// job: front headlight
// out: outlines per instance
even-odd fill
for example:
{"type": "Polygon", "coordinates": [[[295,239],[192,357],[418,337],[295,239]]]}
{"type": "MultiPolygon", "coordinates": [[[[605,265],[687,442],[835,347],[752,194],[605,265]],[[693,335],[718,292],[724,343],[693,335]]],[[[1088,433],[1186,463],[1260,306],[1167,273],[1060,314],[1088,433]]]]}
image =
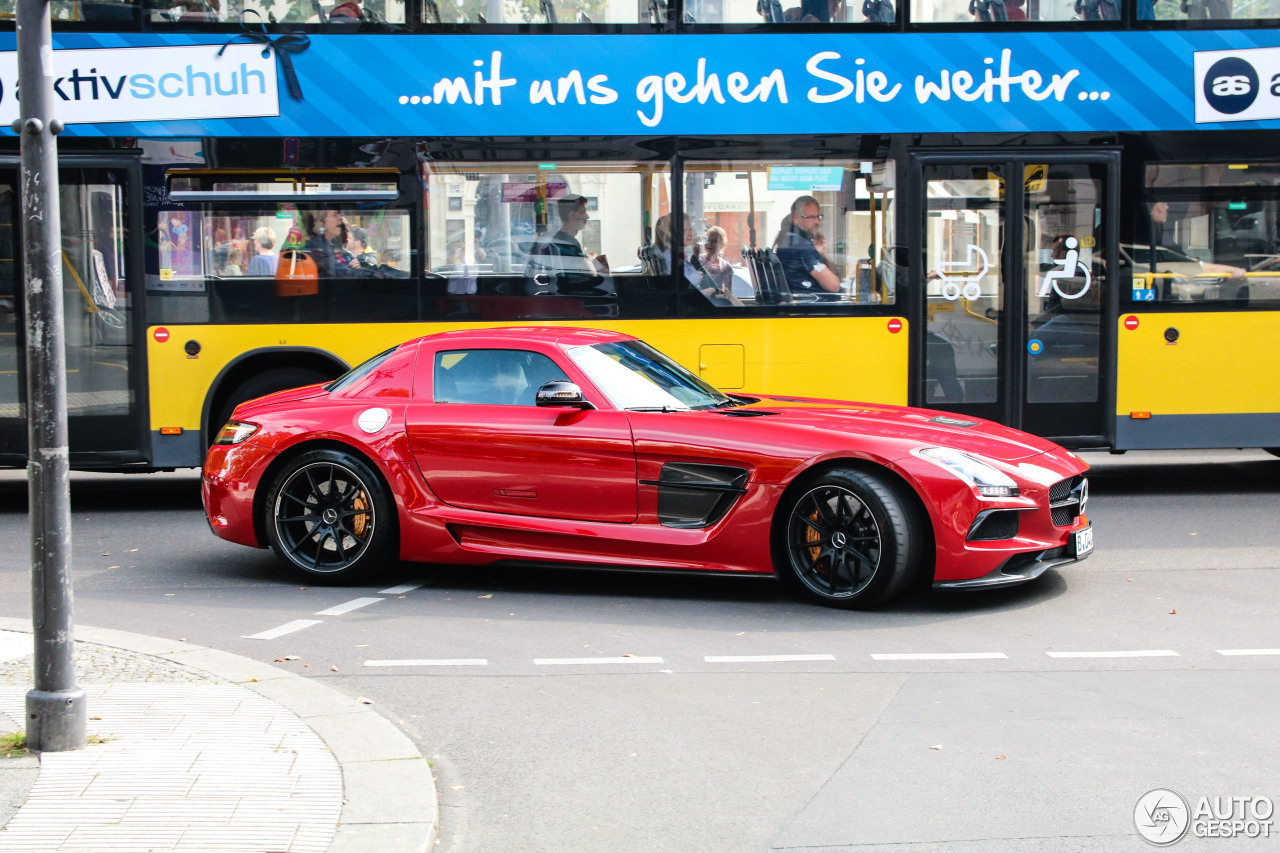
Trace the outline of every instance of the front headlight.
{"type": "Polygon", "coordinates": [[[228,422],[221,430],[213,443],[217,445],[231,445],[238,444],[246,440],[260,429],[260,425],[246,422],[233,421],[228,422]]]}
{"type": "Polygon", "coordinates": [[[971,455],[948,448],[934,447],[917,451],[918,455],[945,468],[974,487],[980,496],[1004,498],[1019,496],[1019,490],[1016,482],[1004,473],[971,455]]]}

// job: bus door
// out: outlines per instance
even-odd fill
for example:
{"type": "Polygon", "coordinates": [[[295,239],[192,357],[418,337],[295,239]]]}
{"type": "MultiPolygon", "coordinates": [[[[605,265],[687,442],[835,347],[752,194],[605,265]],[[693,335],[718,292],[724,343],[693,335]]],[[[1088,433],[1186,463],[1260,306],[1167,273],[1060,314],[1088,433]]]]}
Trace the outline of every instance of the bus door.
{"type": "Polygon", "coordinates": [[[1115,270],[1119,153],[1065,154],[1030,150],[1026,153],[988,152],[992,156],[916,154],[911,174],[923,217],[910,225],[923,263],[914,272],[915,292],[922,294],[923,323],[919,321],[912,400],[916,404],[984,417],[1074,446],[1108,444],[1113,383],[1106,368],[1112,348],[1105,317],[1115,297],[1106,271],[1115,270]]]}
{"type": "MultiPolygon", "coordinates": [[[[137,204],[138,164],[132,159],[62,155],[60,161],[61,249],[69,447],[72,466],[107,468],[145,461],[144,393],[134,336],[139,325],[134,315],[141,278],[140,260],[141,220],[137,204]]],[[[27,453],[26,403],[28,398],[25,344],[19,167],[17,158],[0,159],[0,463],[22,465],[27,453]]]]}

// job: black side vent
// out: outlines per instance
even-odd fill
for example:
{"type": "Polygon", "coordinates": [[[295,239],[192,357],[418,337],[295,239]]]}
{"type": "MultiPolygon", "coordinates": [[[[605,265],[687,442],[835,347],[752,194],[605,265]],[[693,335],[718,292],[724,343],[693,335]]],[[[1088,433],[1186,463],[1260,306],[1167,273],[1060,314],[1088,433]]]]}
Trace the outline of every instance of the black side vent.
{"type": "Polygon", "coordinates": [[[745,409],[722,409],[716,411],[720,414],[735,417],[755,417],[776,415],[780,412],[763,410],[745,409]]]}
{"type": "Polygon", "coordinates": [[[980,513],[975,519],[966,538],[970,541],[995,541],[1012,539],[1017,536],[1019,528],[1019,520],[1020,510],[987,510],[980,513]]]}
{"type": "Polygon", "coordinates": [[[1072,525],[1078,517],[1084,513],[1088,495],[1088,483],[1085,477],[1078,475],[1070,479],[1061,481],[1050,487],[1049,498],[1052,524],[1057,527],[1066,527],[1072,525]]]}
{"type": "Polygon", "coordinates": [[[748,471],[739,467],[689,463],[668,463],[663,465],[659,481],[640,481],[642,485],[658,486],[658,517],[663,526],[686,528],[697,528],[710,526],[723,517],[746,489],[748,471]]]}

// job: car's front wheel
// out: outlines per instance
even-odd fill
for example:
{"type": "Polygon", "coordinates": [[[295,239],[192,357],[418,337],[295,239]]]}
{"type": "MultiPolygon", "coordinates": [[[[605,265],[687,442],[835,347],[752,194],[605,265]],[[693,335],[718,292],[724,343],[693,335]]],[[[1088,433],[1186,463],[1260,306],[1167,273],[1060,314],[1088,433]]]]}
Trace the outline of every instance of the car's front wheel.
{"type": "Polygon", "coordinates": [[[779,523],[775,528],[775,566],[779,575],[794,582],[806,595],[830,606],[861,609],[880,605],[904,591],[918,570],[926,543],[915,511],[898,486],[879,474],[857,469],[832,469],[803,484],[780,509],[779,523]]]}
{"type": "Polygon", "coordinates": [[[325,449],[306,452],[288,463],[274,478],[265,506],[268,544],[285,563],[315,577],[337,581],[374,573],[398,552],[394,502],[376,472],[363,459],[344,451],[325,449]]]}

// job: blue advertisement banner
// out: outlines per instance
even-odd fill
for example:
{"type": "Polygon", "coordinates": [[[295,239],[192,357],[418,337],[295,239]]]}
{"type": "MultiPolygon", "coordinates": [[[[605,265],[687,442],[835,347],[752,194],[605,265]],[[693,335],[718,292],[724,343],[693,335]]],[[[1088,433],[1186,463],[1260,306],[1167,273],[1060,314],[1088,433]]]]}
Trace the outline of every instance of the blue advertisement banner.
{"type": "MultiPolygon", "coordinates": [[[[1280,31],[1211,31],[896,34],[642,35],[273,35],[275,54],[241,36],[226,51],[227,36],[57,33],[53,61],[59,116],[77,136],[343,136],[712,135],[791,133],[1049,132],[1280,128],[1280,31]]],[[[0,113],[5,133],[18,108],[14,33],[0,34],[0,113]]]]}

